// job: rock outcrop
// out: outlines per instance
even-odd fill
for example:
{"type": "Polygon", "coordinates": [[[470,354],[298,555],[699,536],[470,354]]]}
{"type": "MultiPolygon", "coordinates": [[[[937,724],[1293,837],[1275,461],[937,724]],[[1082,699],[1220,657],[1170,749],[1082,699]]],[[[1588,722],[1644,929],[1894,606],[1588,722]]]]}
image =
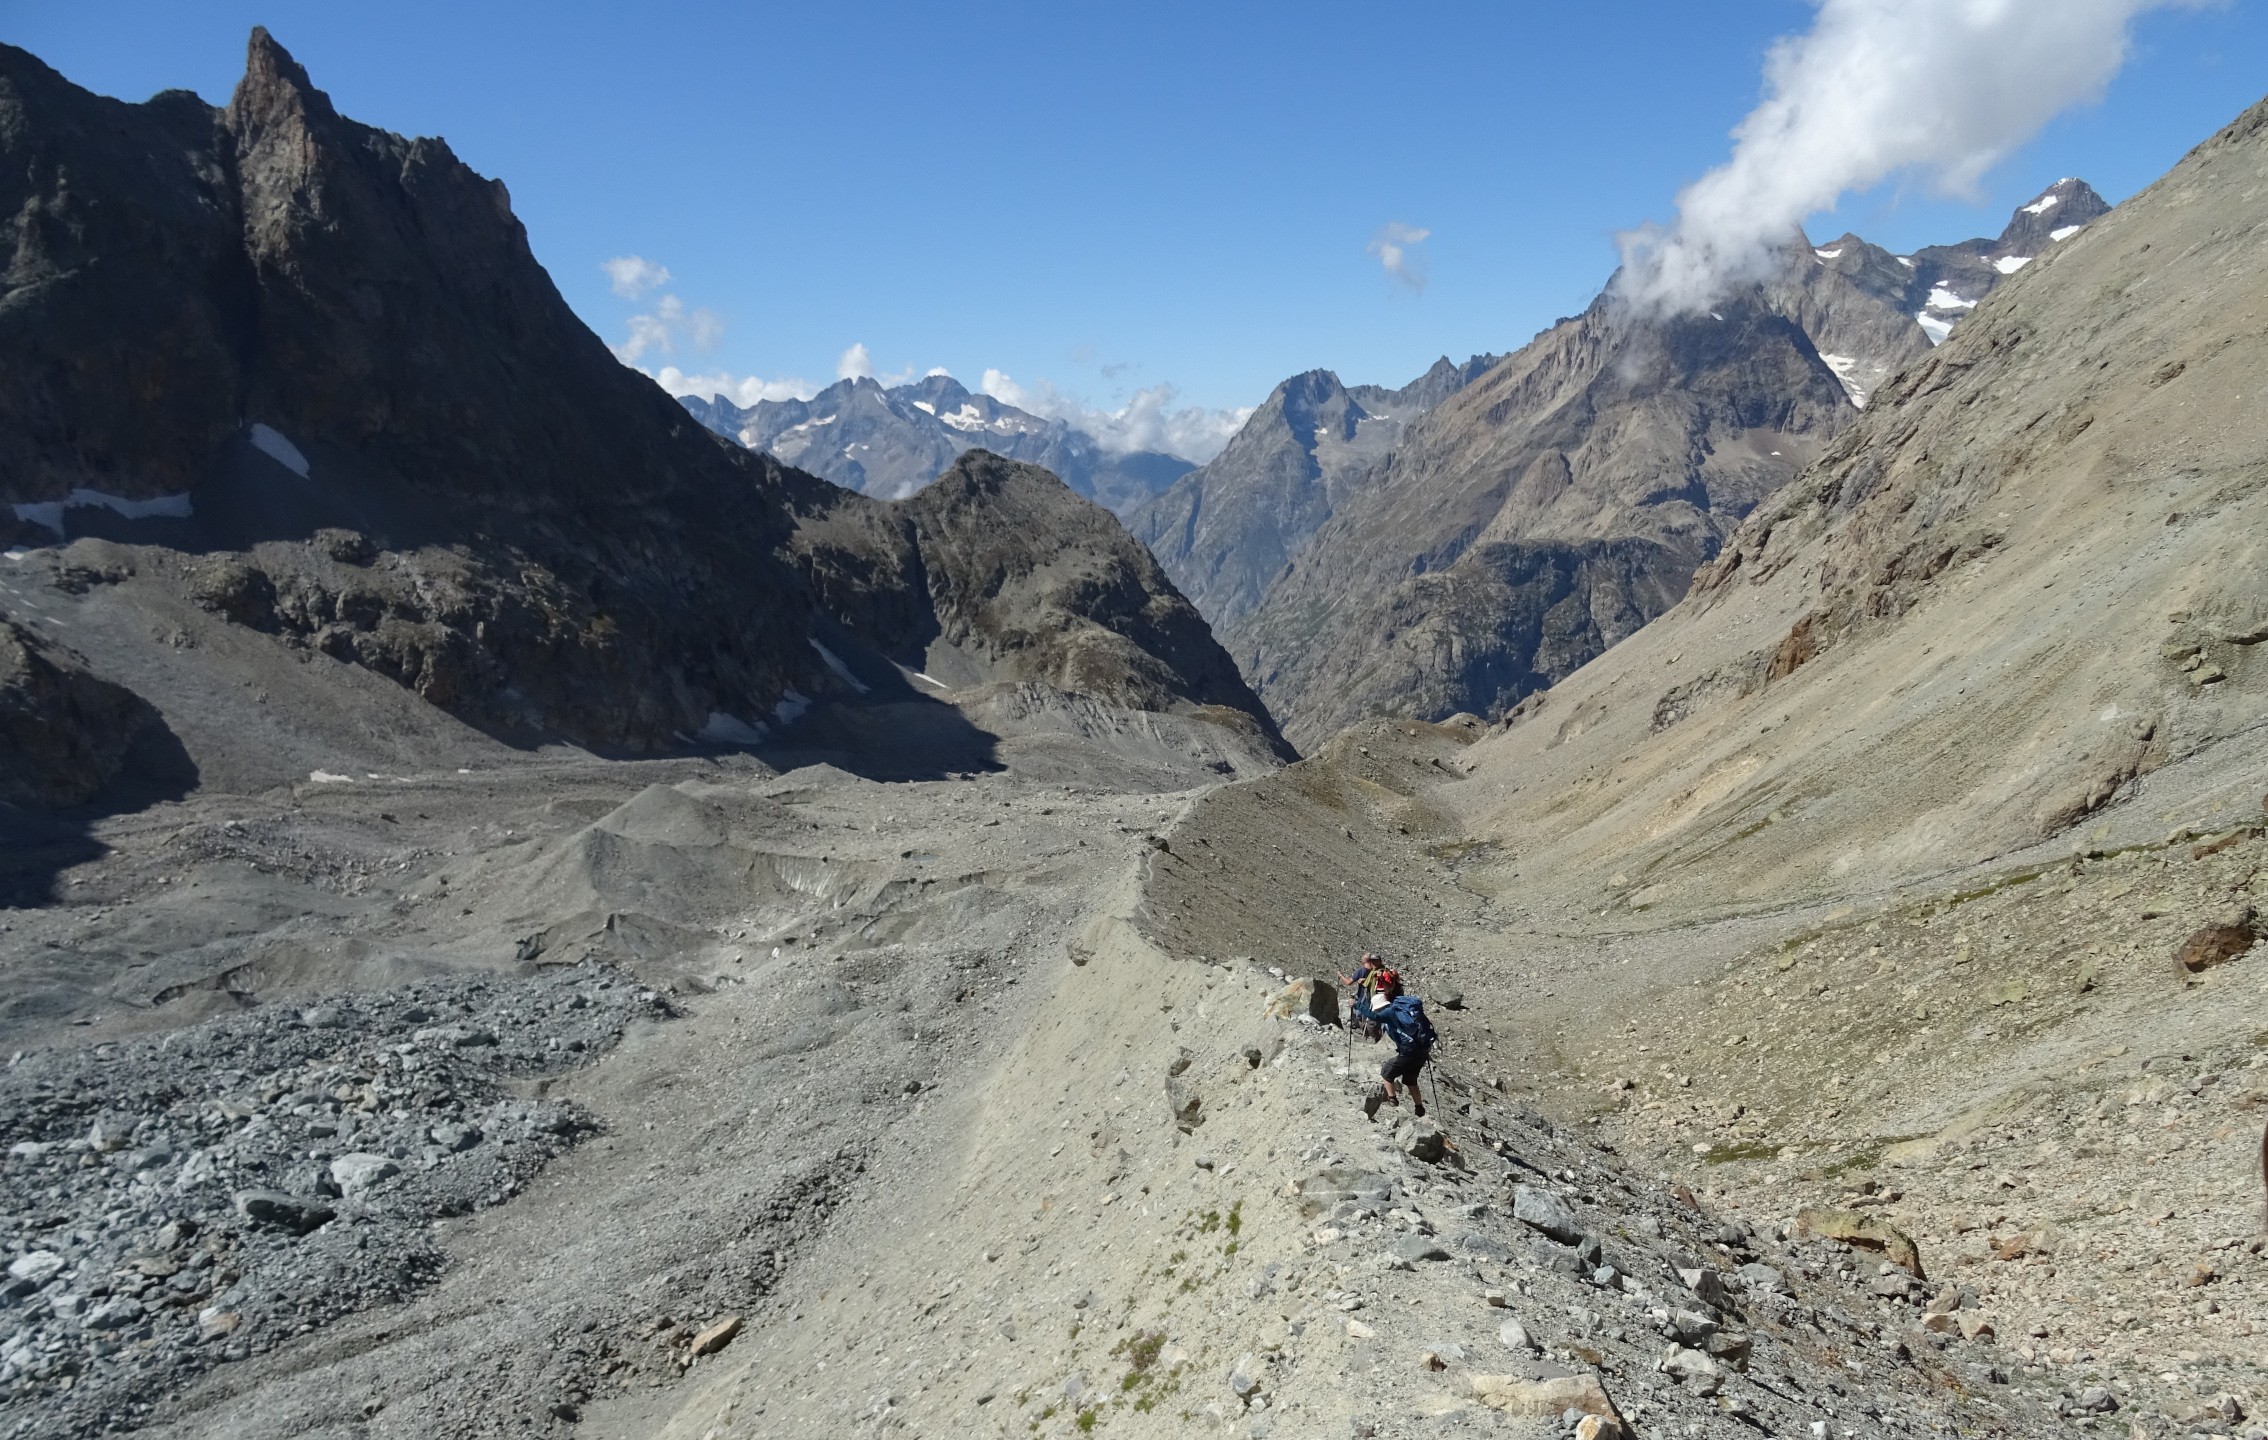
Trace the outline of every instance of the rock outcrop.
{"type": "Polygon", "coordinates": [[[156,718],[148,705],[130,691],[91,675],[74,658],[52,647],[26,627],[0,618],[0,805],[48,807],[74,805],[90,799],[117,775],[135,738],[156,718]]]}
{"type": "Polygon", "coordinates": [[[1140,710],[1206,709],[1289,755],[1272,722],[1195,609],[1175,589],[1154,558],[1103,510],[1045,470],[977,450],[964,454],[935,482],[905,501],[879,502],[832,487],[802,484],[793,490],[799,526],[793,547],[823,610],[857,639],[901,665],[955,688],[1026,680],[1140,710]]]}

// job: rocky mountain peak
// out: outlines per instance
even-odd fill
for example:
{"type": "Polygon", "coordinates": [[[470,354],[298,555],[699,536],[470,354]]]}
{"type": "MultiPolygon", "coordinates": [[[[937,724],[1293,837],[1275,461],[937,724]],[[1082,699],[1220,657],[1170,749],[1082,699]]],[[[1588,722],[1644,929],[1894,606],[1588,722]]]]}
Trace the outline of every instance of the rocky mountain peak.
{"type": "Polygon", "coordinates": [[[254,26],[248,41],[245,71],[233,93],[226,113],[229,129],[242,135],[273,127],[295,127],[302,130],[336,123],[340,119],[326,93],[315,87],[306,70],[264,26],[254,26]]]}
{"type": "Polygon", "coordinates": [[[2067,177],[2048,187],[2027,204],[2017,207],[1993,248],[1994,256],[2035,256],[2111,210],[2110,205],[2084,180],[2067,177]]]}

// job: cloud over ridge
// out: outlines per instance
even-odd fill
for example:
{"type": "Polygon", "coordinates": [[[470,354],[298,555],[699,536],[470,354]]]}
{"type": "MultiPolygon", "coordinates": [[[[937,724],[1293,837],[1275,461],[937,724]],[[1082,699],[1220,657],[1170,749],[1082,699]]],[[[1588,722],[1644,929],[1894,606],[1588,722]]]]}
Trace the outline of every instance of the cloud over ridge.
{"type": "Polygon", "coordinates": [[[1215,457],[1253,412],[1253,407],[1214,409],[1193,406],[1173,407],[1178,392],[1169,382],[1138,389],[1116,411],[1097,407],[1065,393],[1045,377],[1026,387],[999,369],[985,369],[978,389],[993,398],[1046,419],[1058,419],[1090,435],[1108,452],[1161,451],[1201,464],[1215,457]]]}
{"type": "Polygon", "coordinates": [[[1619,293],[1645,307],[1669,310],[1702,309],[1731,285],[1759,277],[1806,216],[1832,207],[1841,196],[1901,173],[1916,173],[1947,194],[1973,197],[1983,176],[2065,108],[2097,98],[2128,57],[2130,21],[2147,10],[2192,5],[2196,0],[1819,0],[1811,31],[1776,42],[1765,61],[1766,98],[1735,128],[1733,156],[1680,193],[1676,223],[1624,233],[1619,293]]]}

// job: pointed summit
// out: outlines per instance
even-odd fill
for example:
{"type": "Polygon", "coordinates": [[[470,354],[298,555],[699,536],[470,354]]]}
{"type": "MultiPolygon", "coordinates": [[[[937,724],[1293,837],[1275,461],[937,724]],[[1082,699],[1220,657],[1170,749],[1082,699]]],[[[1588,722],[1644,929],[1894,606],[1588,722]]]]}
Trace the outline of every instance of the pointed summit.
{"type": "Polygon", "coordinates": [[[1992,250],[1995,258],[2010,256],[2034,257],[2109,211],[2110,205],[2084,180],[2066,177],[2048,188],[2030,202],[2017,208],[1992,250]]]}
{"type": "Polygon", "coordinates": [[[230,127],[241,133],[281,121],[323,123],[338,118],[326,94],[314,87],[307,72],[264,26],[254,26],[248,40],[246,69],[233,94],[228,109],[230,127]]]}

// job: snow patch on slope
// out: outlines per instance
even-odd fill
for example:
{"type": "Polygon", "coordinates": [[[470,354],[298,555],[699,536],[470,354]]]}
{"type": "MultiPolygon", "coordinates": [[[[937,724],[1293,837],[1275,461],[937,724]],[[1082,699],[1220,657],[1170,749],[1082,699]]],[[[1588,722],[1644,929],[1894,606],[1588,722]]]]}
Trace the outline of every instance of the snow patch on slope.
{"type": "Polygon", "coordinates": [[[60,538],[65,536],[64,511],[74,508],[107,508],[127,519],[160,518],[189,518],[193,512],[190,494],[184,493],[156,497],[145,500],[134,500],[84,488],[73,489],[64,500],[18,503],[12,507],[17,520],[48,528],[60,538]]]}
{"type": "Polygon", "coordinates": [[[302,451],[287,437],[277,430],[263,423],[255,423],[250,427],[249,440],[253,446],[302,478],[307,478],[310,473],[310,464],[302,451]]]}

